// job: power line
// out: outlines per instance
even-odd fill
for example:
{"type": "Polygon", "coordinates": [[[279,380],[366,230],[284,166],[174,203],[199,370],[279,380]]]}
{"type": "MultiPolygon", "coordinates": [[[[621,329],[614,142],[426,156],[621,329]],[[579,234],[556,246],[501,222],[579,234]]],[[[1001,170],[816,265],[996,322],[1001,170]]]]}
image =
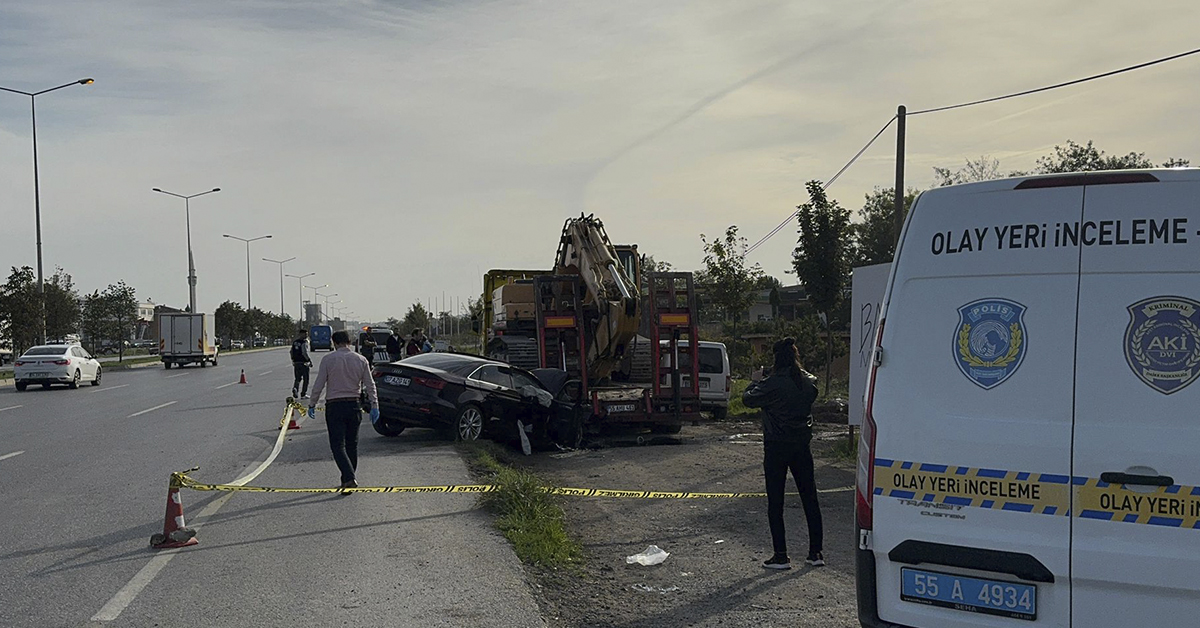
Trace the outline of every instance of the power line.
{"type": "MultiPolygon", "coordinates": [[[[849,167],[859,159],[862,155],[886,130],[897,119],[894,115],[840,170],[822,185],[823,189],[828,189],[849,167]]],[[[752,252],[758,247],[776,234],[781,230],[793,219],[800,213],[796,211],[778,225],[770,232],[755,243],[746,250],[746,255],[752,252]]]]}
{"type": "MultiPolygon", "coordinates": [[[[1069,81],[980,100],[909,112],[908,116],[945,111],[1014,98],[1070,86],[1144,68],[1200,53],[1200,48],[1118,69],[1069,81]]],[[[845,164],[836,174],[823,184],[823,189],[828,189],[881,135],[897,118],[893,116],[858,153],[845,164]]],[[[795,211],[773,229],[746,250],[746,255],[752,252],[784,228],[799,212],[795,211]]]]}
{"type": "Polygon", "coordinates": [[[990,98],[952,105],[916,111],[908,113],[909,116],[943,111],[1003,100],[1065,87],[1103,78],[1159,64],[1200,53],[1200,48],[1143,63],[1070,81],[990,98]]]}

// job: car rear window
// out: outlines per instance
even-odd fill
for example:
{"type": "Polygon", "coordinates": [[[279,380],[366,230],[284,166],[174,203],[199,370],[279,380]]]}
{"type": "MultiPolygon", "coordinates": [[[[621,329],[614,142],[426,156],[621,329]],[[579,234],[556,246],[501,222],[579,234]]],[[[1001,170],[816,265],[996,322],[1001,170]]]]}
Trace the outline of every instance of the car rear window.
{"type": "Polygon", "coordinates": [[[477,369],[480,365],[485,363],[477,358],[441,353],[427,353],[405,358],[402,362],[406,364],[413,364],[429,368],[437,369],[465,377],[477,369]]]}
{"type": "Polygon", "coordinates": [[[59,347],[47,346],[45,347],[35,347],[30,349],[23,354],[26,356],[59,356],[67,354],[68,349],[64,347],[59,347]]]}
{"type": "Polygon", "coordinates": [[[719,348],[711,347],[701,347],[699,353],[699,369],[701,373],[719,374],[724,372],[723,352],[719,348]]]}

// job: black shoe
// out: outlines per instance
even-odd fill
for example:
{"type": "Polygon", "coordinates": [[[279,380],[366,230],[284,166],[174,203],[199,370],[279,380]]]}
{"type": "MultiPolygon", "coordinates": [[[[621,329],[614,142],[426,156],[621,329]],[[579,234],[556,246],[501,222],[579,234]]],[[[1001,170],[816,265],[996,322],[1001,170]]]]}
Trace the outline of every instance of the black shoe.
{"type": "Polygon", "coordinates": [[[786,555],[775,555],[763,563],[763,567],[767,569],[780,570],[786,570],[791,569],[790,561],[786,555]]]}
{"type": "Polygon", "coordinates": [[[827,564],[823,558],[823,552],[816,552],[814,553],[810,553],[806,559],[806,563],[813,566],[818,567],[824,566],[827,564]]]}

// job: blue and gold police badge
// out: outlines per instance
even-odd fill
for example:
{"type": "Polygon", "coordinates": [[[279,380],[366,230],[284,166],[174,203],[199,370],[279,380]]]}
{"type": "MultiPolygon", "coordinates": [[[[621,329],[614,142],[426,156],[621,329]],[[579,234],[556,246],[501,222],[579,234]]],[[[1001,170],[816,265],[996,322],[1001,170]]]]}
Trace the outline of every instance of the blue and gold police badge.
{"type": "Polygon", "coordinates": [[[1200,302],[1178,296],[1162,296],[1145,299],[1129,306],[1130,321],[1125,334],[1125,353],[1128,364],[1140,379],[1155,390],[1168,395],[1183,389],[1195,380],[1200,373],[1200,302]]]}
{"type": "Polygon", "coordinates": [[[1004,382],[1015,373],[1023,361],[1027,340],[1023,316],[1027,307],[1010,300],[994,298],[978,300],[958,308],[960,318],[953,344],[954,353],[958,367],[967,378],[984,389],[991,389],[1004,382]]]}

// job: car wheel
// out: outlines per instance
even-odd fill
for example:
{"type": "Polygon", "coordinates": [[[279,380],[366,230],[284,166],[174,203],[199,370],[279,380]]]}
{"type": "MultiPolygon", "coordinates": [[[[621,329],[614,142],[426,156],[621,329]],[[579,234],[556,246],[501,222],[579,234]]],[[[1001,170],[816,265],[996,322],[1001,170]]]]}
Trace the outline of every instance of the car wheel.
{"type": "Polygon", "coordinates": [[[718,421],[722,421],[726,419],[728,414],[728,409],[725,407],[716,407],[712,412],[713,419],[718,421]]]}
{"type": "Polygon", "coordinates": [[[97,368],[96,374],[94,379],[92,382],[92,386],[100,386],[102,377],[102,369],[97,368]]]}
{"type": "Polygon", "coordinates": [[[651,433],[658,434],[679,434],[682,428],[682,423],[678,424],[656,425],[651,426],[651,433]]]}
{"type": "Polygon", "coordinates": [[[561,427],[556,436],[555,443],[561,447],[569,449],[580,449],[583,443],[585,431],[584,422],[580,417],[574,416],[561,427]]]}
{"type": "Polygon", "coordinates": [[[378,434],[387,437],[395,437],[400,435],[404,430],[406,426],[391,423],[382,418],[380,420],[373,424],[373,427],[378,434]]]}
{"type": "Polygon", "coordinates": [[[472,404],[466,404],[458,413],[455,420],[454,429],[454,437],[456,441],[475,441],[479,439],[482,434],[484,421],[483,414],[479,406],[472,404]]]}
{"type": "Polygon", "coordinates": [[[27,389],[27,384],[23,382],[17,382],[16,384],[15,382],[15,387],[18,392],[23,392],[27,389]]]}
{"type": "Polygon", "coordinates": [[[70,389],[78,389],[81,378],[81,372],[77,369],[74,373],[72,380],[68,385],[70,389]]]}
{"type": "Polygon", "coordinates": [[[47,383],[42,383],[41,386],[43,390],[48,390],[51,388],[51,384],[47,383]]]}
{"type": "Polygon", "coordinates": [[[169,362],[164,362],[164,368],[168,370],[171,368],[171,363],[169,362]]]}

